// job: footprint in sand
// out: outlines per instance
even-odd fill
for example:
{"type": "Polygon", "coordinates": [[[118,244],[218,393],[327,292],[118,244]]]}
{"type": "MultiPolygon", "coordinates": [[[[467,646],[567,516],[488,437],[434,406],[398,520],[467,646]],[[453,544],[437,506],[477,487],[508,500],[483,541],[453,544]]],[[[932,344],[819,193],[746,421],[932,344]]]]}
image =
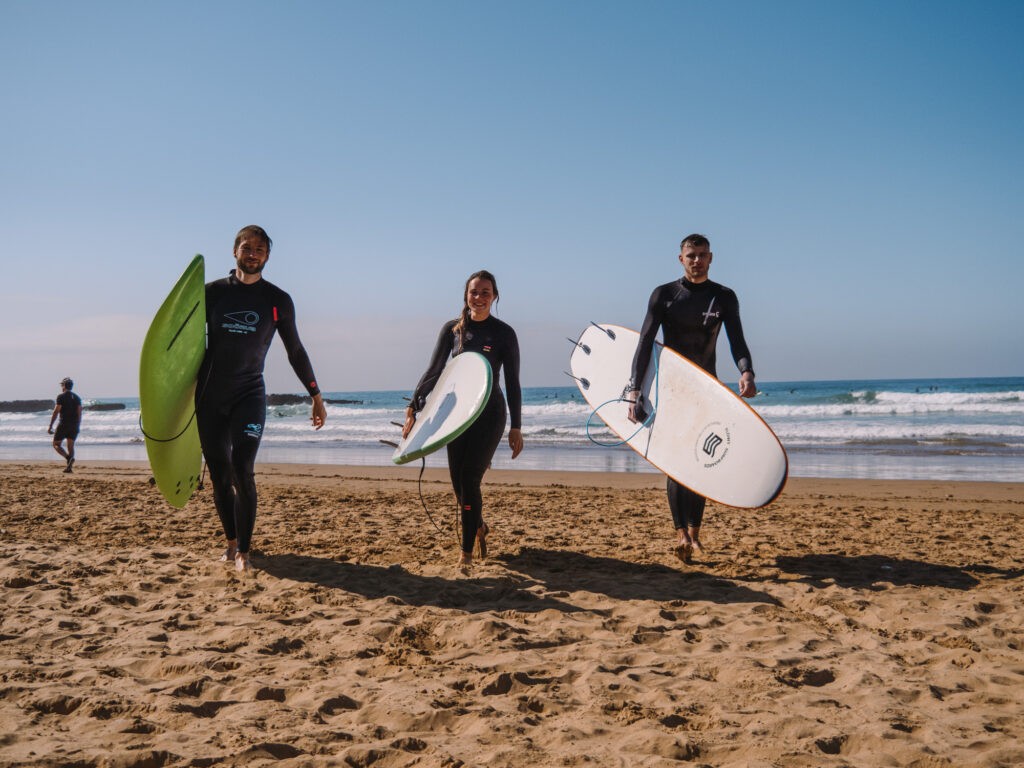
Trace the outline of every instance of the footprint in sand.
{"type": "Polygon", "coordinates": [[[320,713],[332,716],[340,712],[356,710],[362,706],[359,702],[345,695],[340,695],[329,699],[323,702],[318,710],[320,713]]]}
{"type": "Polygon", "coordinates": [[[835,681],[835,675],[831,670],[825,669],[820,670],[800,667],[793,667],[783,672],[777,673],[775,677],[779,682],[794,687],[808,686],[819,687],[826,685],[835,681]]]}

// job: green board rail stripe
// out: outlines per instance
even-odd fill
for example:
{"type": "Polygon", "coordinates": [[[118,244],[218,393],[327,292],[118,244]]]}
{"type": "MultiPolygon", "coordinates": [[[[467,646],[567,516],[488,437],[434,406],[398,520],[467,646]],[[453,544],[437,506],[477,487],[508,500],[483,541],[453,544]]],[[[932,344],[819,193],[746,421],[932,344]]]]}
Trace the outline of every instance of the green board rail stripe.
{"type": "Polygon", "coordinates": [[[177,340],[201,304],[197,301],[187,316],[181,324],[169,343],[166,349],[169,351],[177,340]]]}

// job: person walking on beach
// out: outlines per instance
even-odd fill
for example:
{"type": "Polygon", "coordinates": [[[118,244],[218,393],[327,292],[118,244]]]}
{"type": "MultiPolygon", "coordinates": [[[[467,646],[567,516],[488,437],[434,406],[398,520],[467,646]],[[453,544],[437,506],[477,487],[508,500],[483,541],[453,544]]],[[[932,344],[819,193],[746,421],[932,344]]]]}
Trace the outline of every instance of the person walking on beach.
{"type": "Polygon", "coordinates": [[[460,508],[462,533],[459,566],[465,572],[473,563],[474,541],[478,545],[481,558],[486,556],[489,528],[482,518],[482,479],[497,449],[505,429],[507,412],[512,414],[508,440],[513,460],[522,452],[521,413],[522,394],[519,379],[520,353],[516,334],[512,327],[491,314],[491,306],[499,297],[496,279],[490,272],[483,270],[470,275],[463,292],[464,305],[458,318],[446,322],[442,327],[427,369],[418,384],[406,412],[403,439],[412,430],[416,417],[439,378],[448,359],[466,351],[478,352],[486,358],[492,369],[492,389],[484,410],[465,432],[446,446],[451,482],[460,508]],[[507,403],[497,383],[503,366],[507,403]]]}
{"type": "MultiPolygon", "coordinates": [[[[630,421],[641,422],[646,418],[639,388],[649,367],[657,331],[662,328],[664,344],[716,377],[716,347],[720,329],[725,326],[733,358],[740,373],[739,395],[751,399],[756,393],[751,355],[744,338],[737,295],[730,289],[709,279],[708,275],[713,256],[708,238],[700,234],[690,234],[681,241],[679,258],[684,270],[682,278],[655,288],[651,295],[633,361],[627,399],[633,401],[629,408],[630,421]]],[[[685,563],[691,563],[693,553],[703,554],[700,534],[706,499],[674,481],[670,476],[667,480],[668,500],[677,536],[672,552],[685,563]]]]}
{"type": "Polygon", "coordinates": [[[56,398],[56,402],[47,432],[53,436],[53,446],[56,452],[62,456],[67,463],[63,473],[72,473],[72,468],[75,461],[75,442],[79,434],[82,414],[82,402],[79,396],[72,391],[74,383],[71,378],[66,377],[60,382],[61,392],[56,398]],[[62,447],[62,442],[66,442],[67,448],[62,447]],[[57,421],[57,427],[54,431],[54,421],[57,421]]]}
{"type": "Polygon", "coordinates": [[[250,570],[250,549],[257,508],[257,493],[253,470],[266,419],[266,392],[263,374],[265,359],[275,332],[279,333],[288,354],[290,364],[312,399],[312,426],[318,430],[325,424],[326,410],[310,361],[297,332],[294,306],[290,295],[261,277],[270,255],[272,240],[263,228],[253,225],[242,228],[236,235],[233,251],[236,265],[227,277],[206,284],[207,349],[199,373],[196,400],[197,425],[213,488],[214,501],[228,545],[221,561],[233,562],[238,572],[250,570]]]}

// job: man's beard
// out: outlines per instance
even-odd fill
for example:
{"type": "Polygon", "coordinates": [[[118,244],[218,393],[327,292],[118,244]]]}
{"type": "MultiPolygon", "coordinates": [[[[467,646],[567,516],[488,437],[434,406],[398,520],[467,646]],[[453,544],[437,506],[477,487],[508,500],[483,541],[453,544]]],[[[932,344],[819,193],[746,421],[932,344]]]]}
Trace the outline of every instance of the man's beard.
{"type": "Polygon", "coordinates": [[[238,267],[244,274],[251,275],[260,274],[266,264],[262,264],[255,267],[249,267],[243,263],[239,262],[238,267]]]}

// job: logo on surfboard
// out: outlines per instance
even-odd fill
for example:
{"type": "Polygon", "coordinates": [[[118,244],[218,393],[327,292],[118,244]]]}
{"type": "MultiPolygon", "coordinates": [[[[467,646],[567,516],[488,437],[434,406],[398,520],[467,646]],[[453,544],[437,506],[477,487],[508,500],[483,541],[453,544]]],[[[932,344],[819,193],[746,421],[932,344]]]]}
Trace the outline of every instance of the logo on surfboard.
{"type": "Polygon", "coordinates": [[[712,422],[704,427],[700,432],[694,444],[694,454],[696,459],[706,470],[719,465],[725,459],[729,452],[731,444],[731,432],[729,428],[720,422],[712,422]]]}
{"type": "Polygon", "coordinates": [[[718,447],[722,444],[723,440],[720,436],[712,432],[707,437],[704,442],[703,447],[704,453],[713,458],[718,447]]]}

